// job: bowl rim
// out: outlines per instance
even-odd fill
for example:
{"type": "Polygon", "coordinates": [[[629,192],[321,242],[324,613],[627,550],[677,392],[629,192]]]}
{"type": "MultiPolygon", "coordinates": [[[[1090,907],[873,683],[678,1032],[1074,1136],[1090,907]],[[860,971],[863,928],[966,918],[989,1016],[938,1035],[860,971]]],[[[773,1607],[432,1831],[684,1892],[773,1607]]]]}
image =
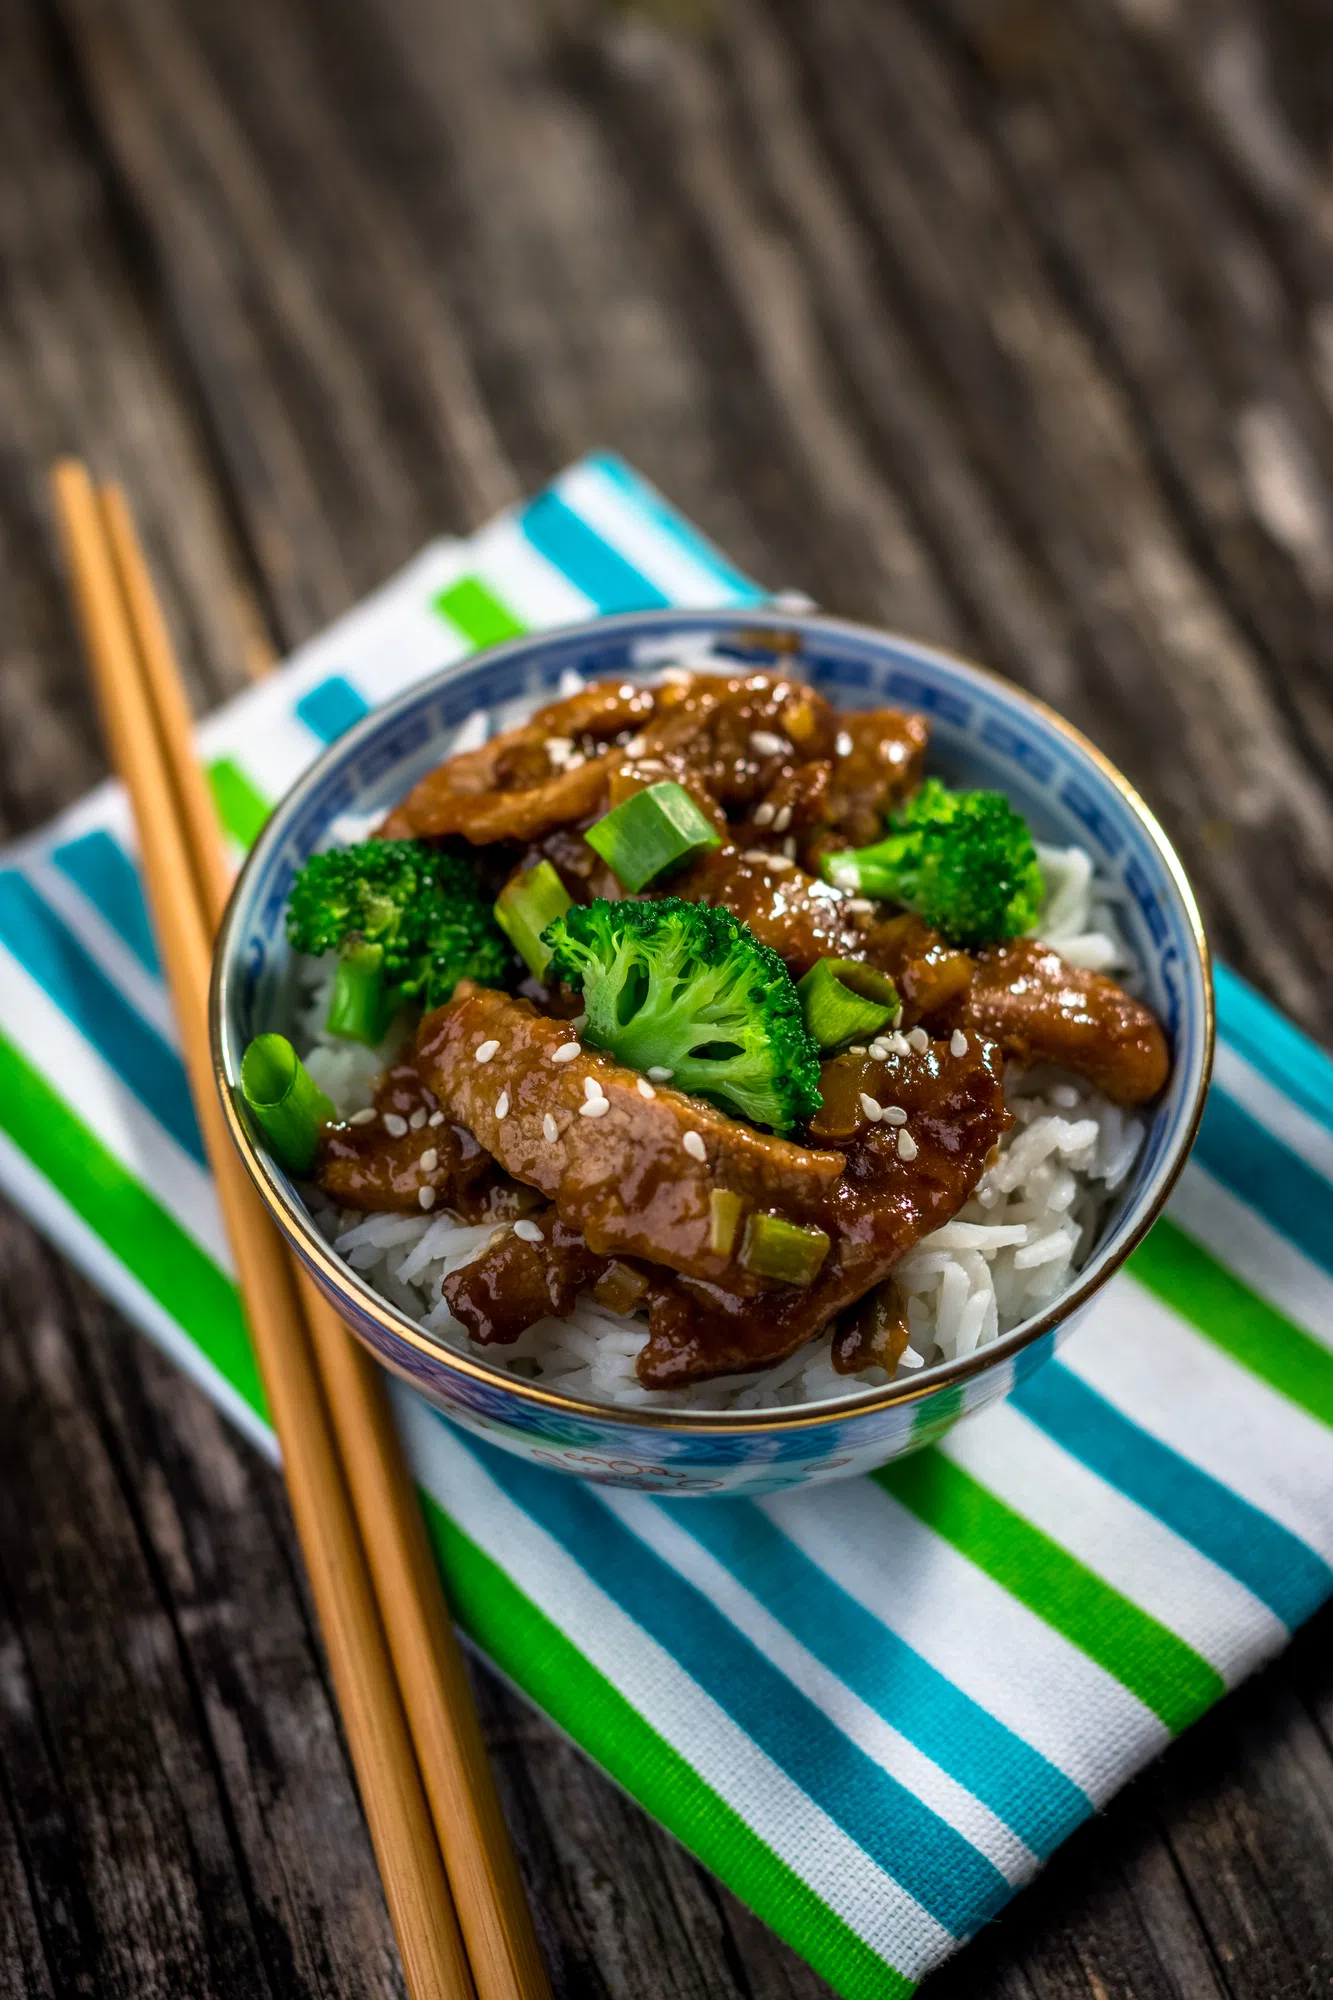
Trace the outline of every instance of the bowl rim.
{"type": "MultiPolygon", "coordinates": [[[[1086,1306],[1126,1262],[1161,1213],[1182,1171],[1199,1129],[1213,1068],[1216,1028],[1211,952],[1194,894],[1182,863],[1153,812],[1108,756],[1048,704],[993,669],[946,648],[855,621],[758,605],[718,607],[670,607],[610,615],[522,635],[466,655],[400,690],[335,739],[278,801],[237,876],[217,932],[209,993],[209,1029],[214,1078],[231,1138],[271,1215],[298,1253],[339,1297],[349,1294],[391,1344],[404,1343],[431,1364],[554,1415],[642,1429],[722,1436],[813,1429],[924,1401],[1013,1359],[1086,1306]],[[1193,945],[1202,998],[1203,1046],[1193,1093],[1177,1132],[1142,1200],[1144,1205],[1114,1253],[1030,1320],[969,1356],[936,1365],[909,1379],[804,1406],[746,1411],[624,1406],[575,1398],[453,1350],[426,1332],[346,1266],[320,1234],[308,1210],[252,1136],[237,1106],[235,1084],[227,1069],[226,1005],[237,960],[232,937],[250,879],[301,803],[323,782],[327,771],[395,716],[462,673],[584,635],[608,637],[625,628],[710,629],[720,624],[735,632],[785,632],[795,637],[814,630],[872,645],[893,642],[1003,693],[1035,714],[1095,765],[1145,832],[1180,899],[1193,945]]],[[[392,1355],[372,1346],[380,1362],[394,1367],[392,1355]]]]}

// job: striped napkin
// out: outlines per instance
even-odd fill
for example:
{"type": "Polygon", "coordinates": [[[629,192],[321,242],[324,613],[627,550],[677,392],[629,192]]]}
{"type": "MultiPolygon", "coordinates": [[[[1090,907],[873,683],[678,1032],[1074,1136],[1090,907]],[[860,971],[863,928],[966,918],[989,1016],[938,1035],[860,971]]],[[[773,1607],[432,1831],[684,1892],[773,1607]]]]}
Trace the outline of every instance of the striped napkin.
{"type": "MultiPolygon", "coordinates": [[[[1333,1063],[1235,978],[1221,974],[1218,1068],[1200,1139],[1169,1211],[1061,1354],[1008,1401],[877,1476],[759,1501],[666,1502],[541,1471],[463,1435],[398,1384],[394,1400],[457,1617],[479,1648],[845,1996],[901,1995],[994,1913],[1070,1831],[1185,1726],[1276,1650],[1333,1589],[1333,1063]]],[[[0,859],[0,1186],[270,1454],[274,1448],[175,1043],[121,794],[109,785],[0,859]]],[[[468,541],[443,542],[199,732],[219,813],[238,852],[306,762],[377,700],[471,649],[527,630],[642,607],[756,602],[761,594],[620,461],[597,454],[468,541]]]]}

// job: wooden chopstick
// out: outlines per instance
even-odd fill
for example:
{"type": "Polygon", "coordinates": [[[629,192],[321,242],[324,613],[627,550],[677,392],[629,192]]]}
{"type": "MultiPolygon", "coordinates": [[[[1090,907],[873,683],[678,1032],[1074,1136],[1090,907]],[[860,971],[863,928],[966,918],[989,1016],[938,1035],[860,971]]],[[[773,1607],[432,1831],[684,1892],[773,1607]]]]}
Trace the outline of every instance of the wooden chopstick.
{"type": "Polygon", "coordinates": [[[53,478],[58,513],[111,757],[132,799],[144,871],[196,1110],[235,1260],[269,1406],[282,1451],[287,1487],[412,2000],[472,2000],[473,1984],[361,1544],[286,1256],[228,1134],[213,1079],[207,1029],[210,939],[142,662],[95,492],[82,464],[64,460],[53,478]]]}
{"type": "MultiPolygon", "coordinates": [[[[381,1374],[293,1258],[293,1265],[439,1842],[480,2000],[545,2000],[549,1986],[485,1748],[462,1655],[447,1610],[415,1493],[402,1457],[381,1374]]],[[[167,632],[124,494],[112,485],[99,495],[108,536],[135,632],[210,934],[215,930],[228,892],[229,872],[215,816],[194,751],[190,713],[167,632]]]]}

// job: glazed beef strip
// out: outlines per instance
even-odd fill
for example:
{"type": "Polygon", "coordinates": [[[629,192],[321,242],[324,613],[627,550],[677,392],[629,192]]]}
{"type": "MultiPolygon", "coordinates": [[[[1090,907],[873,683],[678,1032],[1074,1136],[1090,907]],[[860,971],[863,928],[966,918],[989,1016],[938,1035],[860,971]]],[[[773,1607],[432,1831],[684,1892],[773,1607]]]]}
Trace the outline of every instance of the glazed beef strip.
{"type": "MultiPolygon", "coordinates": [[[[844,1166],[840,1152],[814,1150],[762,1133],[666,1086],[654,1086],[605,1055],[578,1047],[568,1026],[536,1012],[527,1002],[462,981],[450,1003],[424,1018],[416,1040],[419,1065],[448,1113],[477,1137],[507,1171],[555,1201],[562,1219],[600,1255],[638,1256],[699,1277],[737,1276],[728,1257],[712,1250],[710,1192],[715,1188],[734,1191],[750,1206],[776,1209],[796,1221],[817,1220],[844,1166]],[[609,1110],[588,1115],[592,1095],[605,1099],[609,1110]],[[577,1049],[571,1060],[553,1060],[564,1047],[577,1049]],[[698,1136],[694,1151],[683,1143],[690,1133],[698,1136]]],[[[745,1280],[746,1289],[758,1289],[763,1280],[745,1280]]]]}
{"type": "Polygon", "coordinates": [[[766,855],[757,850],[742,851],[728,844],[702,856],[670,883],[671,893],[688,901],[723,906],[749,926],[761,941],[777,951],[797,980],[822,957],[864,958],[864,936],[841,891],[819,881],[779,855],[766,855]]]}
{"type": "Polygon", "coordinates": [[[940,1013],[941,1028],[959,1027],[997,1042],[1007,1058],[1026,1064],[1046,1061],[1080,1073],[1119,1105],[1135,1105],[1149,1101],[1165,1086],[1171,1062],[1165,1035],[1150,1011],[1105,975],[1069,966],[1054,950],[1032,940],[1020,939],[976,953],[972,981],[958,1000],[940,1013]]]}
{"type": "Polygon", "coordinates": [[[410,1053],[384,1073],[375,1093],[373,1121],[329,1127],[322,1142],[314,1176],[323,1191],[345,1208],[422,1213],[421,1189],[432,1190],[431,1205],[451,1209],[468,1222],[516,1217],[541,1204],[531,1189],[511,1180],[469,1130],[447,1118],[410,1053]]]}
{"type": "Polygon", "coordinates": [[[811,1137],[842,1152],[847,1169],[830,1191],[821,1221],[833,1240],[826,1262],[811,1286],[746,1297],[725,1284],[680,1277],[662,1282],[650,1294],[650,1338],[635,1366],[644,1385],[664,1389],[771,1366],[810,1339],[881,1280],[919,1239],[948,1220],[968,1198],[1008,1122],[998,1051],[970,1035],[966,1052],[958,1057],[944,1041],[883,1062],[845,1056],[823,1066],[824,1110],[810,1128],[811,1137]],[[901,1128],[869,1120],[861,1101],[862,1092],[877,1104],[898,1106],[909,1115],[901,1128]],[[902,1158],[900,1131],[908,1134],[909,1158],[902,1158]]]}
{"type": "Polygon", "coordinates": [[[781,956],[798,980],[823,955],[866,961],[893,977],[903,1004],[903,1028],[920,1022],[947,1033],[957,1026],[997,1044],[1005,1057],[1025,1064],[1046,1060],[1081,1074],[1118,1104],[1143,1103],[1161,1091],[1169,1071],[1169,1053],[1163,1032],[1149,1010],[1104,975],[1070,967],[1056,952],[1032,940],[1019,939],[968,955],[909,912],[878,920],[850,906],[857,902],[782,859],[726,846],[702,857],[671,888],[676,895],[729,908],[781,956]]]}
{"type": "Polygon", "coordinates": [[[656,691],[627,683],[607,682],[585,688],[579,695],[545,706],[524,724],[491,740],[479,749],[454,756],[424,777],[379,828],[383,838],[460,835],[477,845],[502,840],[533,841],[557,826],[593,817],[603,806],[614,740],[639,728],[653,713],[656,691]]]}
{"type": "Polygon", "coordinates": [[[446,1302],[474,1340],[482,1344],[510,1344],[531,1326],[548,1316],[565,1317],[572,1311],[578,1294],[596,1284],[608,1269],[608,1260],[592,1253],[580,1233],[563,1222],[553,1206],[544,1206],[531,1217],[531,1227],[542,1232],[536,1241],[507,1228],[499,1232],[476,1259],[444,1278],[442,1289],[446,1302]]]}

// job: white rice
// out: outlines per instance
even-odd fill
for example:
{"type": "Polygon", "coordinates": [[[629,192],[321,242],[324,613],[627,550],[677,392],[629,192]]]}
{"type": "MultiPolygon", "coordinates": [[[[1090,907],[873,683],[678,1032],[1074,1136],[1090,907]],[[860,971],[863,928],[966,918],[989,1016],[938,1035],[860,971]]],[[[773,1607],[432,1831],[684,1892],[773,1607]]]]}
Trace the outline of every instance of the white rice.
{"type": "MultiPolygon", "coordinates": [[[[1076,1077],[1047,1066],[1024,1070],[1011,1064],[1004,1083],[1015,1122],[1001,1143],[1000,1156],[955,1218],[916,1245],[895,1269],[911,1337],[894,1379],[973,1353],[1045,1308],[1065,1289],[1096,1241],[1143,1142],[1145,1125],[1076,1077]]],[[[543,1319],[509,1346],[475,1344],[441,1299],[442,1280],[477,1255],[494,1232],[494,1224],[467,1225],[448,1213],[417,1216],[339,1210],[315,1191],[310,1201],[319,1229],[358,1275],[445,1345],[575,1398],[624,1406],[762,1409],[809,1404],[888,1384],[890,1374],[875,1366],[848,1377],[833,1370],[828,1332],[771,1369],[675,1391],[649,1391],[638,1381],[634,1363],[649,1336],[645,1316],[612,1314],[584,1295],[567,1319],[543,1319]]],[[[1084,849],[1038,847],[1048,895],[1036,932],[1073,965],[1131,975],[1135,967],[1115,913],[1084,849]]],[[[309,1069],[344,1117],[371,1103],[376,1079],[406,1039],[410,1022],[400,1020],[377,1051],[331,1038],[322,1027],[333,970],[325,961],[306,961],[295,1033],[309,1069]]]]}

